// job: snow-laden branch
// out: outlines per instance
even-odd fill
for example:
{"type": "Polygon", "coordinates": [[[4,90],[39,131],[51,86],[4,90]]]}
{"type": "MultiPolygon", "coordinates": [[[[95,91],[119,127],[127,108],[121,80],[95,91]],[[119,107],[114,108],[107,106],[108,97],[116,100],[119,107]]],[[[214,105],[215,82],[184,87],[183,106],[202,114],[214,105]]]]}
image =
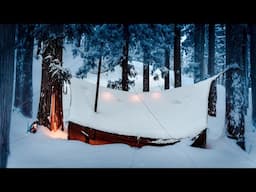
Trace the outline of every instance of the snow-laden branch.
{"type": "Polygon", "coordinates": [[[72,76],[70,72],[67,68],[62,67],[61,65],[55,63],[59,63],[61,62],[57,59],[55,59],[53,64],[52,62],[49,67],[50,67],[50,70],[49,71],[51,75],[51,77],[53,80],[53,82],[57,81],[57,82],[62,84],[63,83],[65,82],[70,84],[70,80],[72,76]]]}

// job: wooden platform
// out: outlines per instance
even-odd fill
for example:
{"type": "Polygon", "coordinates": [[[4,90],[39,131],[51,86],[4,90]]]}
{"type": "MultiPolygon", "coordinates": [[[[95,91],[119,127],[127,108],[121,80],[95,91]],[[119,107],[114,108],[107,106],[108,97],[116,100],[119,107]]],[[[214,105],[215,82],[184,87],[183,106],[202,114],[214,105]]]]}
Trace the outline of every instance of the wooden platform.
{"type": "MultiPolygon", "coordinates": [[[[171,145],[176,143],[180,140],[163,142],[162,143],[156,142],[158,139],[154,138],[150,138],[140,137],[121,135],[112,133],[110,133],[98,130],[88,127],[82,126],[78,124],[71,122],[69,122],[68,129],[68,139],[71,140],[77,140],[94,145],[110,144],[115,143],[122,143],[127,144],[134,147],[140,147],[148,145],[153,146],[160,146],[171,145]]],[[[193,142],[192,146],[199,147],[205,147],[206,145],[206,129],[204,129],[199,135],[192,139],[194,141],[193,142]]]]}

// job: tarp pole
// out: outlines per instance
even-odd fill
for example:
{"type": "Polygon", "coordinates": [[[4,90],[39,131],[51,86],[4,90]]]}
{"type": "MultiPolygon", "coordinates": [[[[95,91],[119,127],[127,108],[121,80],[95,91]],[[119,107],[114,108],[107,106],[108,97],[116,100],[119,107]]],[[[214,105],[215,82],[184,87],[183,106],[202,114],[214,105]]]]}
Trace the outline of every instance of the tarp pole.
{"type": "Polygon", "coordinates": [[[94,112],[97,112],[98,96],[99,92],[100,75],[101,70],[102,56],[102,55],[100,55],[99,63],[98,68],[97,81],[96,90],[95,103],[94,108],[94,112]]]}

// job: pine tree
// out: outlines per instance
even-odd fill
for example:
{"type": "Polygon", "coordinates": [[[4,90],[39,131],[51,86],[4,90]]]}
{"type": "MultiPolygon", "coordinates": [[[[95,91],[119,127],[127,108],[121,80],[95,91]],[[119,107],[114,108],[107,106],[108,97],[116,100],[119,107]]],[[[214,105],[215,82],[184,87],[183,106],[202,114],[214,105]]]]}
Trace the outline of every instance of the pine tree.
{"type": "Polygon", "coordinates": [[[209,30],[208,40],[209,44],[208,42],[208,73],[211,77],[212,76],[215,74],[215,67],[214,69],[215,65],[215,24],[209,24],[209,28],[208,32],[209,30]]]}
{"type": "Polygon", "coordinates": [[[150,71],[149,66],[152,64],[153,60],[152,51],[153,53],[154,48],[157,44],[157,26],[152,24],[136,24],[138,25],[133,25],[135,39],[140,46],[143,52],[143,90],[144,92],[148,92],[150,87],[150,83],[149,78],[150,71]]]}
{"type": "Polygon", "coordinates": [[[35,26],[32,24],[23,25],[25,24],[19,24],[18,27],[17,47],[16,62],[16,71],[15,94],[15,100],[14,104],[16,108],[17,107],[20,108],[23,115],[28,117],[32,117],[33,88],[32,87],[32,74],[33,52],[33,47],[34,43],[33,32],[35,26]]]}
{"type": "Polygon", "coordinates": [[[112,81],[108,81],[107,87],[127,91],[132,87],[135,82],[128,77],[134,77],[135,74],[131,70],[135,67],[127,62],[132,59],[129,52],[137,45],[131,36],[134,30],[132,26],[128,24],[102,24],[100,25],[94,25],[92,32],[84,37],[84,43],[79,49],[75,49],[74,52],[75,55],[80,55],[84,61],[84,65],[80,68],[76,74],[80,78],[86,78],[89,71],[96,73],[98,63],[99,55],[102,55],[102,62],[101,73],[108,71],[114,71],[116,66],[119,65],[122,69],[122,73],[119,79],[112,81]],[[103,48],[100,47],[103,42],[103,48]],[[102,53],[100,53],[101,51],[102,48],[102,53]]]}
{"type": "Polygon", "coordinates": [[[205,75],[205,70],[204,57],[204,53],[205,35],[205,25],[203,24],[196,24],[195,27],[194,39],[195,55],[194,57],[196,65],[194,75],[194,81],[195,83],[200,81],[204,79],[205,75]]]}
{"type": "Polygon", "coordinates": [[[250,33],[250,54],[251,72],[251,82],[252,106],[252,121],[255,128],[256,126],[256,25],[251,24],[249,25],[250,33]]]}
{"type": "Polygon", "coordinates": [[[80,46],[81,36],[91,31],[91,25],[79,24],[70,24],[66,25],[60,24],[40,24],[36,25],[35,32],[35,36],[38,42],[38,49],[37,54],[42,54],[42,70],[41,89],[39,105],[37,116],[39,124],[47,127],[52,130],[60,129],[64,130],[63,123],[63,117],[62,94],[62,88],[65,81],[69,81],[70,73],[66,69],[62,68],[62,53],[64,37],[67,37],[68,40],[72,42],[76,42],[77,46],[80,46]]]}
{"type": "Polygon", "coordinates": [[[248,32],[248,26],[246,25],[243,31],[243,35],[242,50],[242,60],[244,68],[244,71],[243,69],[245,83],[244,90],[244,110],[246,116],[247,114],[247,110],[249,106],[249,78],[249,73],[248,56],[248,40],[247,36],[248,32]]]}
{"type": "Polygon", "coordinates": [[[169,73],[170,65],[170,48],[168,47],[166,47],[164,51],[165,51],[165,67],[167,70],[165,71],[167,71],[165,75],[164,76],[164,89],[166,90],[170,88],[170,77],[169,73]]]}
{"type": "Polygon", "coordinates": [[[14,105],[15,107],[20,108],[20,107],[22,104],[22,89],[23,89],[22,85],[24,80],[22,74],[24,74],[22,70],[23,66],[23,59],[25,54],[24,53],[23,44],[25,31],[25,27],[21,24],[20,23],[17,27],[18,32],[17,34],[17,38],[19,42],[22,42],[22,45],[21,45],[18,44],[16,56],[16,71],[15,86],[15,90],[14,105]]]}
{"type": "Polygon", "coordinates": [[[180,26],[176,24],[175,23],[174,32],[174,87],[181,87],[181,60],[180,51],[181,53],[180,47],[180,43],[181,35],[180,26]]]}
{"type": "Polygon", "coordinates": [[[194,53],[195,49],[194,48],[194,36],[195,29],[194,31],[195,26],[192,24],[183,24],[185,25],[181,25],[181,31],[182,37],[185,37],[182,42],[181,44],[182,64],[182,71],[192,77],[195,73],[195,68],[199,66],[196,65],[199,63],[195,63],[194,58],[195,54],[194,53]]]}
{"type": "Polygon", "coordinates": [[[124,43],[123,50],[122,67],[122,90],[127,91],[128,91],[128,64],[129,48],[129,40],[130,36],[129,31],[129,25],[125,24],[123,26],[124,43]]]}
{"type": "MultiPolygon", "coordinates": [[[[209,76],[213,76],[215,73],[215,24],[209,24],[208,35],[208,74],[209,76]]],[[[217,96],[216,81],[213,81],[211,85],[209,97],[208,108],[208,114],[211,116],[216,116],[216,108],[217,96]]]]}
{"type": "Polygon", "coordinates": [[[124,36],[124,29],[122,25],[110,24],[103,24],[101,25],[95,25],[93,28],[92,33],[87,35],[84,45],[80,50],[76,50],[84,60],[84,64],[77,73],[77,77],[86,77],[87,73],[91,70],[96,69],[97,65],[97,61],[99,58],[101,47],[103,41],[102,54],[102,68],[101,72],[110,70],[114,70],[114,67],[118,65],[122,65],[124,50],[125,43],[124,36]]]}
{"type": "Polygon", "coordinates": [[[52,98],[54,98],[54,104],[56,111],[52,111],[55,115],[55,120],[56,126],[54,126],[54,131],[55,130],[60,128],[63,129],[63,118],[62,95],[62,84],[54,84],[51,77],[50,68],[50,64],[54,62],[55,64],[62,65],[62,58],[63,38],[64,28],[63,24],[56,25],[52,24],[53,25],[45,25],[41,26],[41,32],[39,28],[39,32],[42,34],[37,38],[43,42],[42,61],[42,69],[41,90],[40,99],[38,112],[37,117],[40,125],[43,125],[49,128],[53,129],[50,125],[51,101],[52,98]]]}
{"type": "Polygon", "coordinates": [[[173,47],[173,42],[174,34],[173,36],[174,30],[174,25],[172,24],[155,24],[151,26],[153,27],[153,32],[151,35],[152,43],[151,50],[151,62],[153,67],[153,71],[151,73],[156,70],[158,69],[161,71],[161,75],[164,80],[164,89],[169,89],[170,87],[170,76],[169,72],[171,67],[170,64],[170,60],[173,47]]]}
{"type": "Polygon", "coordinates": [[[0,159],[0,168],[5,168],[7,165],[8,155],[10,151],[9,140],[10,127],[11,123],[11,118],[13,94],[14,69],[14,60],[15,38],[15,30],[16,26],[12,24],[0,24],[0,81],[0,98],[1,96],[0,103],[0,159]]]}
{"type": "MultiPolygon", "coordinates": [[[[216,39],[215,50],[215,72],[218,73],[224,70],[226,65],[226,32],[226,28],[224,24],[216,24],[215,27],[215,35],[216,39]]],[[[220,76],[217,81],[218,81],[219,84],[224,85],[224,76],[220,76]]]]}
{"type": "Polygon", "coordinates": [[[244,25],[238,24],[237,25],[227,24],[226,27],[226,62],[227,66],[230,66],[236,64],[240,65],[240,69],[229,70],[226,75],[226,125],[227,133],[229,137],[237,139],[237,144],[243,149],[245,149],[244,138],[244,128],[245,124],[244,119],[244,89],[245,83],[244,66],[242,50],[243,37],[244,25]]]}
{"type": "Polygon", "coordinates": [[[88,35],[88,34],[92,33],[93,25],[91,24],[65,24],[64,27],[65,35],[68,43],[72,43],[76,46],[74,47],[80,47],[81,45],[82,40],[84,36],[84,35],[88,35]]]}
{"type": "Polygon", "coordinates": [[[150,61],[150,52],[149,48],[144,48],[143,55],[143,92],[148,92],[149,90],[150,84],[149,86],[150,81],[149,79],[149,75],[150,69],[149,71],[150,61]]]}

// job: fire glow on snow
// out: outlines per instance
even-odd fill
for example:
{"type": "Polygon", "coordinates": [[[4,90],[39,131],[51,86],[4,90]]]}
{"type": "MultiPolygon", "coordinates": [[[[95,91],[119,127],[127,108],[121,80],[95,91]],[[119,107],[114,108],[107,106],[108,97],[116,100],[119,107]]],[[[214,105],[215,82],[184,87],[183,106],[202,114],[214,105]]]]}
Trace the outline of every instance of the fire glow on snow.
{"type": "Polygon", "coordinates": [[[101,87],[99,90],[100,95],[98,103],[98,113],[94,113],[93,106],[95,99],[96,86],[84,80],[80,80],[75,78],[71,80],[72,94],[72,105],[71,105],[69,121],[103,131],[123,135],[164,139],[177,139],[193,137],[200,133],[203,129],[207,128],[208,100],[208,96],[211,83],[218,75],[196,84],[159,92],[155,92],[133,93],[101,87]],[[195,108],[198,111],[195,113],[195,108]]]}

